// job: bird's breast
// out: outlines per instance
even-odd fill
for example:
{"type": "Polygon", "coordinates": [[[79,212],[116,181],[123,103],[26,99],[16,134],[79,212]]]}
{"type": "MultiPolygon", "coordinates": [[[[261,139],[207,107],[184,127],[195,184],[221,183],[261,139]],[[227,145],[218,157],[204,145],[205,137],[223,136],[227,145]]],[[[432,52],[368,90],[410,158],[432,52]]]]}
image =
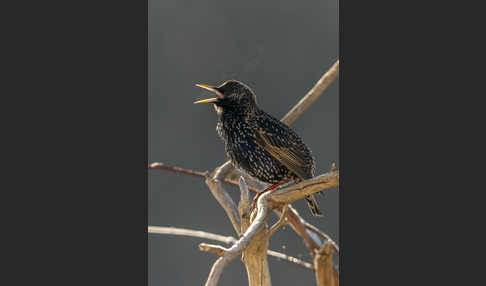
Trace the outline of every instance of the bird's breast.
{"type": "Polygon", "coordinates": [[[225,150],[227,155],[235,167],[246,173],[252,177],[257,179],[265,183],[276,183],[285,180],[289,170],[257,144],[256,135],[256,130],[244,120],[225,120],[221,120],[218,120],[217,127],[218,133],[225,145],[225,150]]]}

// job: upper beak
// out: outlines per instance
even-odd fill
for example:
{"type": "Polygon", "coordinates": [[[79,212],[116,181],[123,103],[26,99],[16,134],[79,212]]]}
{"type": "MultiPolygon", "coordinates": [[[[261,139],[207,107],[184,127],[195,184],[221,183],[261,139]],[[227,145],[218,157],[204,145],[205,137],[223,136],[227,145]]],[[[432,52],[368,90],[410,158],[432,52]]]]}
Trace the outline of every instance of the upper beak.
{"type": "Polygon", "coordinates": [[[194,104],[205,103],[212,103],[216,102],[221,98],[223,98],[223,96],[221,92],[220,92],[214,87],[208,85],[202,84],[196,84],[196,86],[206,89],[215,93],[219,96],[218,97],[201,100],[194,102],[194,104]]]}

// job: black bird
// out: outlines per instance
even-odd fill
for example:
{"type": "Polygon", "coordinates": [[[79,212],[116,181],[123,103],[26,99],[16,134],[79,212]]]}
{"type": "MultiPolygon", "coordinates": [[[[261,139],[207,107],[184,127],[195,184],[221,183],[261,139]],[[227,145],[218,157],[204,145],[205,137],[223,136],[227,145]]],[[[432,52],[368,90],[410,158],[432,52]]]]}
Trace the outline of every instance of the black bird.
{"type": "MultiPolygon", "coordinates": [[[[195,85],[215,93],[217,97],[194,102],[195,104],[202,103],[213,103],[218,116],[217,131],[225,145],[225,150],[233,165],[259,181],[273,185],[263,191],[274,190],[280,185],[292,182],[296,183],[314,177],[315,162],[310,150],[301,139],[291,128],[258,107],[255,94],[247,85],[235,80],[229,80],[217,87],[200,84],[195,85]]],[[[311,213],[317,217],[322,214],[313,195],[306,197],[311,213]]]]}

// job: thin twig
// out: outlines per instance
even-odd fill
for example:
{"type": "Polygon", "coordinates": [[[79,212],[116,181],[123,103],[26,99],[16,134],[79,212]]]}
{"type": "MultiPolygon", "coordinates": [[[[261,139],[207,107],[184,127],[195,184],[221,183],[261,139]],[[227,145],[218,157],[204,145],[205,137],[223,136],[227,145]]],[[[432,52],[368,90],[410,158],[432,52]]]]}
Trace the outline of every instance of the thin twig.
{"type": "Polygon", "coordinates": [[[223,208],[231,222],[237,234],[241,236],[241,222],[237,207],[233,200],[229,195],[222,185],[220,180],[216,176],[211,178],[208,174],[205,181],[214,197],[223,208]]]}
{"type": "MultiPolygon", "coordinates": [[[[208,173],[207,171],[204,172],[200,171],[183,168],[173,166],[169,166],[164,163],[160,162],[156,162],[149,164],[148,168],[152,170],[162,170],[167,171],[184,174],[193,176],[205,178],[208,173]]],[[[225,183],[235,186],[239,186],[238,179],[235,179],[227,177],[225,178],[221,178],[219,179],[225,183]]],[[[257,193],[260,191],[257,189],[249,186],[249,190],[253,193],[257,193]]]]}
{"type": "Polygon", "coordinates": [[[320,249],[322,242],[311,235],[313,233],[306,229],[305,225],[305,221],[293,207],[289,204],[287,217],[289,221],[291,227],[298,235],[302,237],[306,246],[310,251],[311,254],[314,255],[316,249],[320,249]]]}
{"type": "Polygon", "coordinates": [[[280,120],[288,125],[290,125],[296,121],[299,116],[308,108],[312,105],[334,80],[338,76],[339,72],[339,59],[334,64],[317,82],[310,91],[280,120]]]}
{"type": "Polygon", "coordinates": [[[288,206],[290,205],[284,205],[279,220],[269,229],[268,233],[268,237],[271,237],[278,229],[287,224],[288,224],[287,214],[288,212],[288,206]]]}
{"type": "Polygon", "coordinates": [[[285,254],[270,250],[269,251],[268,249],[267,254],[284,260],[290,262],[292,262],[307,269],[314,271],[314,269],[313,265],[304,261],[303,261],[291,256],[289,256],[285,254]]]}
{"type": "Polygon", "coordinates": [[[233,243],[237,241],[234,237],[230,236],[224,236],[202,231],[188,229],[173,227],[149,226],[148,227],[148,233],[159,234],[179,235],[182,236],[196,237],[201,238],[224,242],[224,243],[229,244],[233,243]]]}
{"type": "Polygon", "coordinates": [[[324,233],[314,226],[306,222],[304,224],[307,229],[313,232],[319,236],[325,241],[326,241],[332,245],[336,253],[339,253],[339,247],[328,235],[324,233]]]}
{"type": "Polygon", "coordinates": [[[177,167],[168,166],[163,163],[158,162],[154,162],[154,163],[149,164],[149,169],[157,169],[175,172],[194,176],[203,177],[203,178],[206,176],[207,172],[193,171],[195,170],[185,169],[177,167]]]}
{"type": "MultiPolygon", "coordinates": [[[[182,236],[203,238],[222,242],[228,244],[234,243],[238,240],[231,236],[227,236],[219,235],[203,231],[188,229],[173,227],[149,226],[148,229],[148,233],[157,234],[177,235],[182,236]]],[[[309,263],[294,257],[290,256],[286,254],[271,250],[268,250],[267,253],[269,255],[288,262],[294,263],[298,265],[308,269],[314,271],[314,267],[309,263]]],[[[200,249],[203,251],[210,251],[205,249],[200,249]]]]}

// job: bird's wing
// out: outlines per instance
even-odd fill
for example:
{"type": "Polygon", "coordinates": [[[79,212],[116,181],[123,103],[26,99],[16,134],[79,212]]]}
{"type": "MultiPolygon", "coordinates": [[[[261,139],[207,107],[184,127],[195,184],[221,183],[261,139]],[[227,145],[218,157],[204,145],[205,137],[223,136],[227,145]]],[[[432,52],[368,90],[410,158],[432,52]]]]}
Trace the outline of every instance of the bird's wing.
{"type": "MultiPolygon", "coordinates": [[[[305,169],[308,164],[305,159],[310,156],[306,152],[297,136],[290,136],[290,138],[283,139],[278,133],[278,130],[267,128],[261,126],[257,128],[256,143],[267,152],[303,180],[309,177],[305,169]]],[[[291,135],[294,135],[291,130],[291,135]]]]}

